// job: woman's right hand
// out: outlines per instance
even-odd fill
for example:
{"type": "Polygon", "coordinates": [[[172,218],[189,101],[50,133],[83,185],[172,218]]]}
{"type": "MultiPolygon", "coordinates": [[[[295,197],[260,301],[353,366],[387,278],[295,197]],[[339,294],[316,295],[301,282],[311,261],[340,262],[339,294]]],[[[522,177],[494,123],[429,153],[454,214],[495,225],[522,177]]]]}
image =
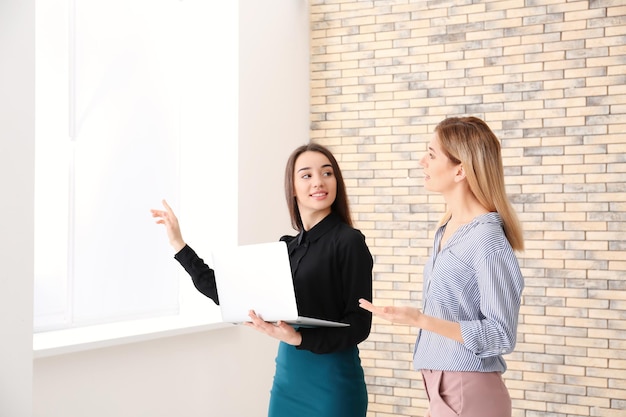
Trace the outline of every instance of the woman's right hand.
{"type": "Polygon", "coordinates": [[[166,231],[168,236],[169,242],[177,254],[186,244],[183,239],[177,217],[175,215],[171,207],[167,204],[166,200],[162,200],[162,203],[166,210],[161,210],[151,209],[152,217],[157,219],[156,223],[165,225],[166,231]]]}

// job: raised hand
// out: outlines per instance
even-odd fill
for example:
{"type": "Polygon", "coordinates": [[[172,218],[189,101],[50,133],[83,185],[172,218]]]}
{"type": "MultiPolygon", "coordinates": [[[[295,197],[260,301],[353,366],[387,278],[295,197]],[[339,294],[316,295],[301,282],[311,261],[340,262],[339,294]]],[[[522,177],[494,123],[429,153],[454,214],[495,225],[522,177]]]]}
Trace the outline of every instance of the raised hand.
{"type": "Polygon", "coordinates": [[[179,252],[186,244],[183,239],[178,220],[171,207],[167,204],[166,200],[161,200],[165,210],[151,209],[152,217],[157,219],[156,224],[162,224],[165,226],[170,245],[174,248],[175,252],[179,252]]]}

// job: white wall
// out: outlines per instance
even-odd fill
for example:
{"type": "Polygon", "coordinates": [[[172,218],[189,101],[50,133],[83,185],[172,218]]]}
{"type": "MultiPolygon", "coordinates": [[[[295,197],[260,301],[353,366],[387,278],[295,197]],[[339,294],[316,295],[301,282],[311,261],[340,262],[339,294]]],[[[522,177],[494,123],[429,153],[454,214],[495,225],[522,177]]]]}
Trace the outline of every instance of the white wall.
{"type": "Polygon", "coordinates": [[[261,417],[266,415],[275,359],[276,341],[243,326],[234,326],[230,328],[82,352],[35,360],[34,417],[199,417],[203,416],[238,417],[244,416],[261,417]]]}
{"type": "MultiPolygon", "coordinates": [[[[243,326],[198,333],[56,356],[39,358],[34,361],[33,397],[35,417],[88,417],[231,416],[261,417],[266,415],[277,343],[243,326]]],[[[260,7],[256,0],[240,0],[240,45],[240,75],[239,98],[241,105],[239,117],[239,174],[240,179],[238,240],[242,244],[276,239],[282,234],[290,232],[282,185],[284,164],[290,151],[308,140],[308,8],[305,0],[273,0],[260,7]],[[290,51],[286,55],[275,51],[290,51]]],[[[26,177],[32,179],[32,149],[28,148],[25,159],[30,168],[26,177]]],[[[21,325],[12,324],[18,332],[26,332],[21,325]]],[[[32,284],[21,290],[32,295],[32,284]]],[[[213,198],[219,204],[219,197],[208,193],[206,198],[213,198]]],[[[13,297],[3,290],[2,297],[13,297]]],[[[23,341],[15,350],[25,347],[23,341]]],[[[2,244],[14,246],[12,241],[2,244]]],[[[32,255],[25,264],[32,263],[32,255]]],[[[11,298],[15,310],[17,302],[11,298]]],[[[33,189],[31,180],[26,185],[33,189]]],[[[32,198],[26,202],[32,207],[32,198]]],[[[32,280],[32,271],[26,275],[32,280]]]]}
{"type": "Polygon", "coordinates": [[[239,108],[239,190],[247,190],[239,195],[239,244],[246,244],[277,240],[281,235],[295,233],[290,224],[284,193],[284,166],[292,150],[309,141],[309,85],[308,81],[309,61],[308,1],[302,0],[263,1],[246,0],[240,2],[240,38],[239,63],[241,70],[253,67],[254,71],[240,71],[239,108]],[[279,228],[264,219],[281,218],[283,228],[279,228]],[[250,234],[251,229],[255,231],[255,235],[250,234]]]}
{"type": "Polygon", "coordinates": [[[2,332],[0,347],[0,416],[31,417],[32,398],[32,360],[34,245],[33,235],[34,227],[33,213],[34,191],[34,118],[35,114],[34,97],[34,10],[35,0],[1,0],[0,5],[0,188],[1,192],[0,217],[0,326],[2,332]]]}

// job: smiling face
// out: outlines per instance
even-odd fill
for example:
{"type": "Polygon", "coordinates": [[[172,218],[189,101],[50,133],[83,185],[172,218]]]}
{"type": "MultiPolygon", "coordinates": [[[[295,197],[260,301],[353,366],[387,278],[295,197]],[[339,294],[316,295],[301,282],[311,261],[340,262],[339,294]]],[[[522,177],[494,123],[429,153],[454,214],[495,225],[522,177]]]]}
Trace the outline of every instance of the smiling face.
{"type": "Polygon", "coordinates": [[[425,155],[421,158],[420,163],[424,170],[425,177],[424,186],[427,190],[444,194],[452,189],[458,183],[461,170],[461,164],[455,163],[443,152],[438,138],[435,133],[428,146],[428,150],[425,155]]]}
{"type": "Polygon", "coordinates": [[[294,190],[299,211],[304,222],[307,223],[306,219],[314,219],[314,223],[320,220],[331,212],[331,206],[335,200],[337,192],[337,181],[330,161],[323,153],[311,151],[306,151],[296,158],[294,169],[294,190]]]}

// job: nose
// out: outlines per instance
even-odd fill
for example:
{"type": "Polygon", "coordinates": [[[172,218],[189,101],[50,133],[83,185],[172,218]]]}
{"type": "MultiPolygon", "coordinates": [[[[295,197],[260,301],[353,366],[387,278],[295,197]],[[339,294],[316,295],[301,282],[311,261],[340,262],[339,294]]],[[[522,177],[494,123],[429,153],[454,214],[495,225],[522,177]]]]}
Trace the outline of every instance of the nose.
{"type": "Polygon", "coordinates": [[[322,186],[323,182],[323,178],[319,175],[314,175],[312,179],[313,179],[312,184],[315,188],[319,188],[322,186]]]}
{"type": "Polygon", "coordinates": [[[423,167],[426,167],[427,164],[426,161],[427,154],[424,154],[422,158],[419,160],[419,164],[423,167]]]}

